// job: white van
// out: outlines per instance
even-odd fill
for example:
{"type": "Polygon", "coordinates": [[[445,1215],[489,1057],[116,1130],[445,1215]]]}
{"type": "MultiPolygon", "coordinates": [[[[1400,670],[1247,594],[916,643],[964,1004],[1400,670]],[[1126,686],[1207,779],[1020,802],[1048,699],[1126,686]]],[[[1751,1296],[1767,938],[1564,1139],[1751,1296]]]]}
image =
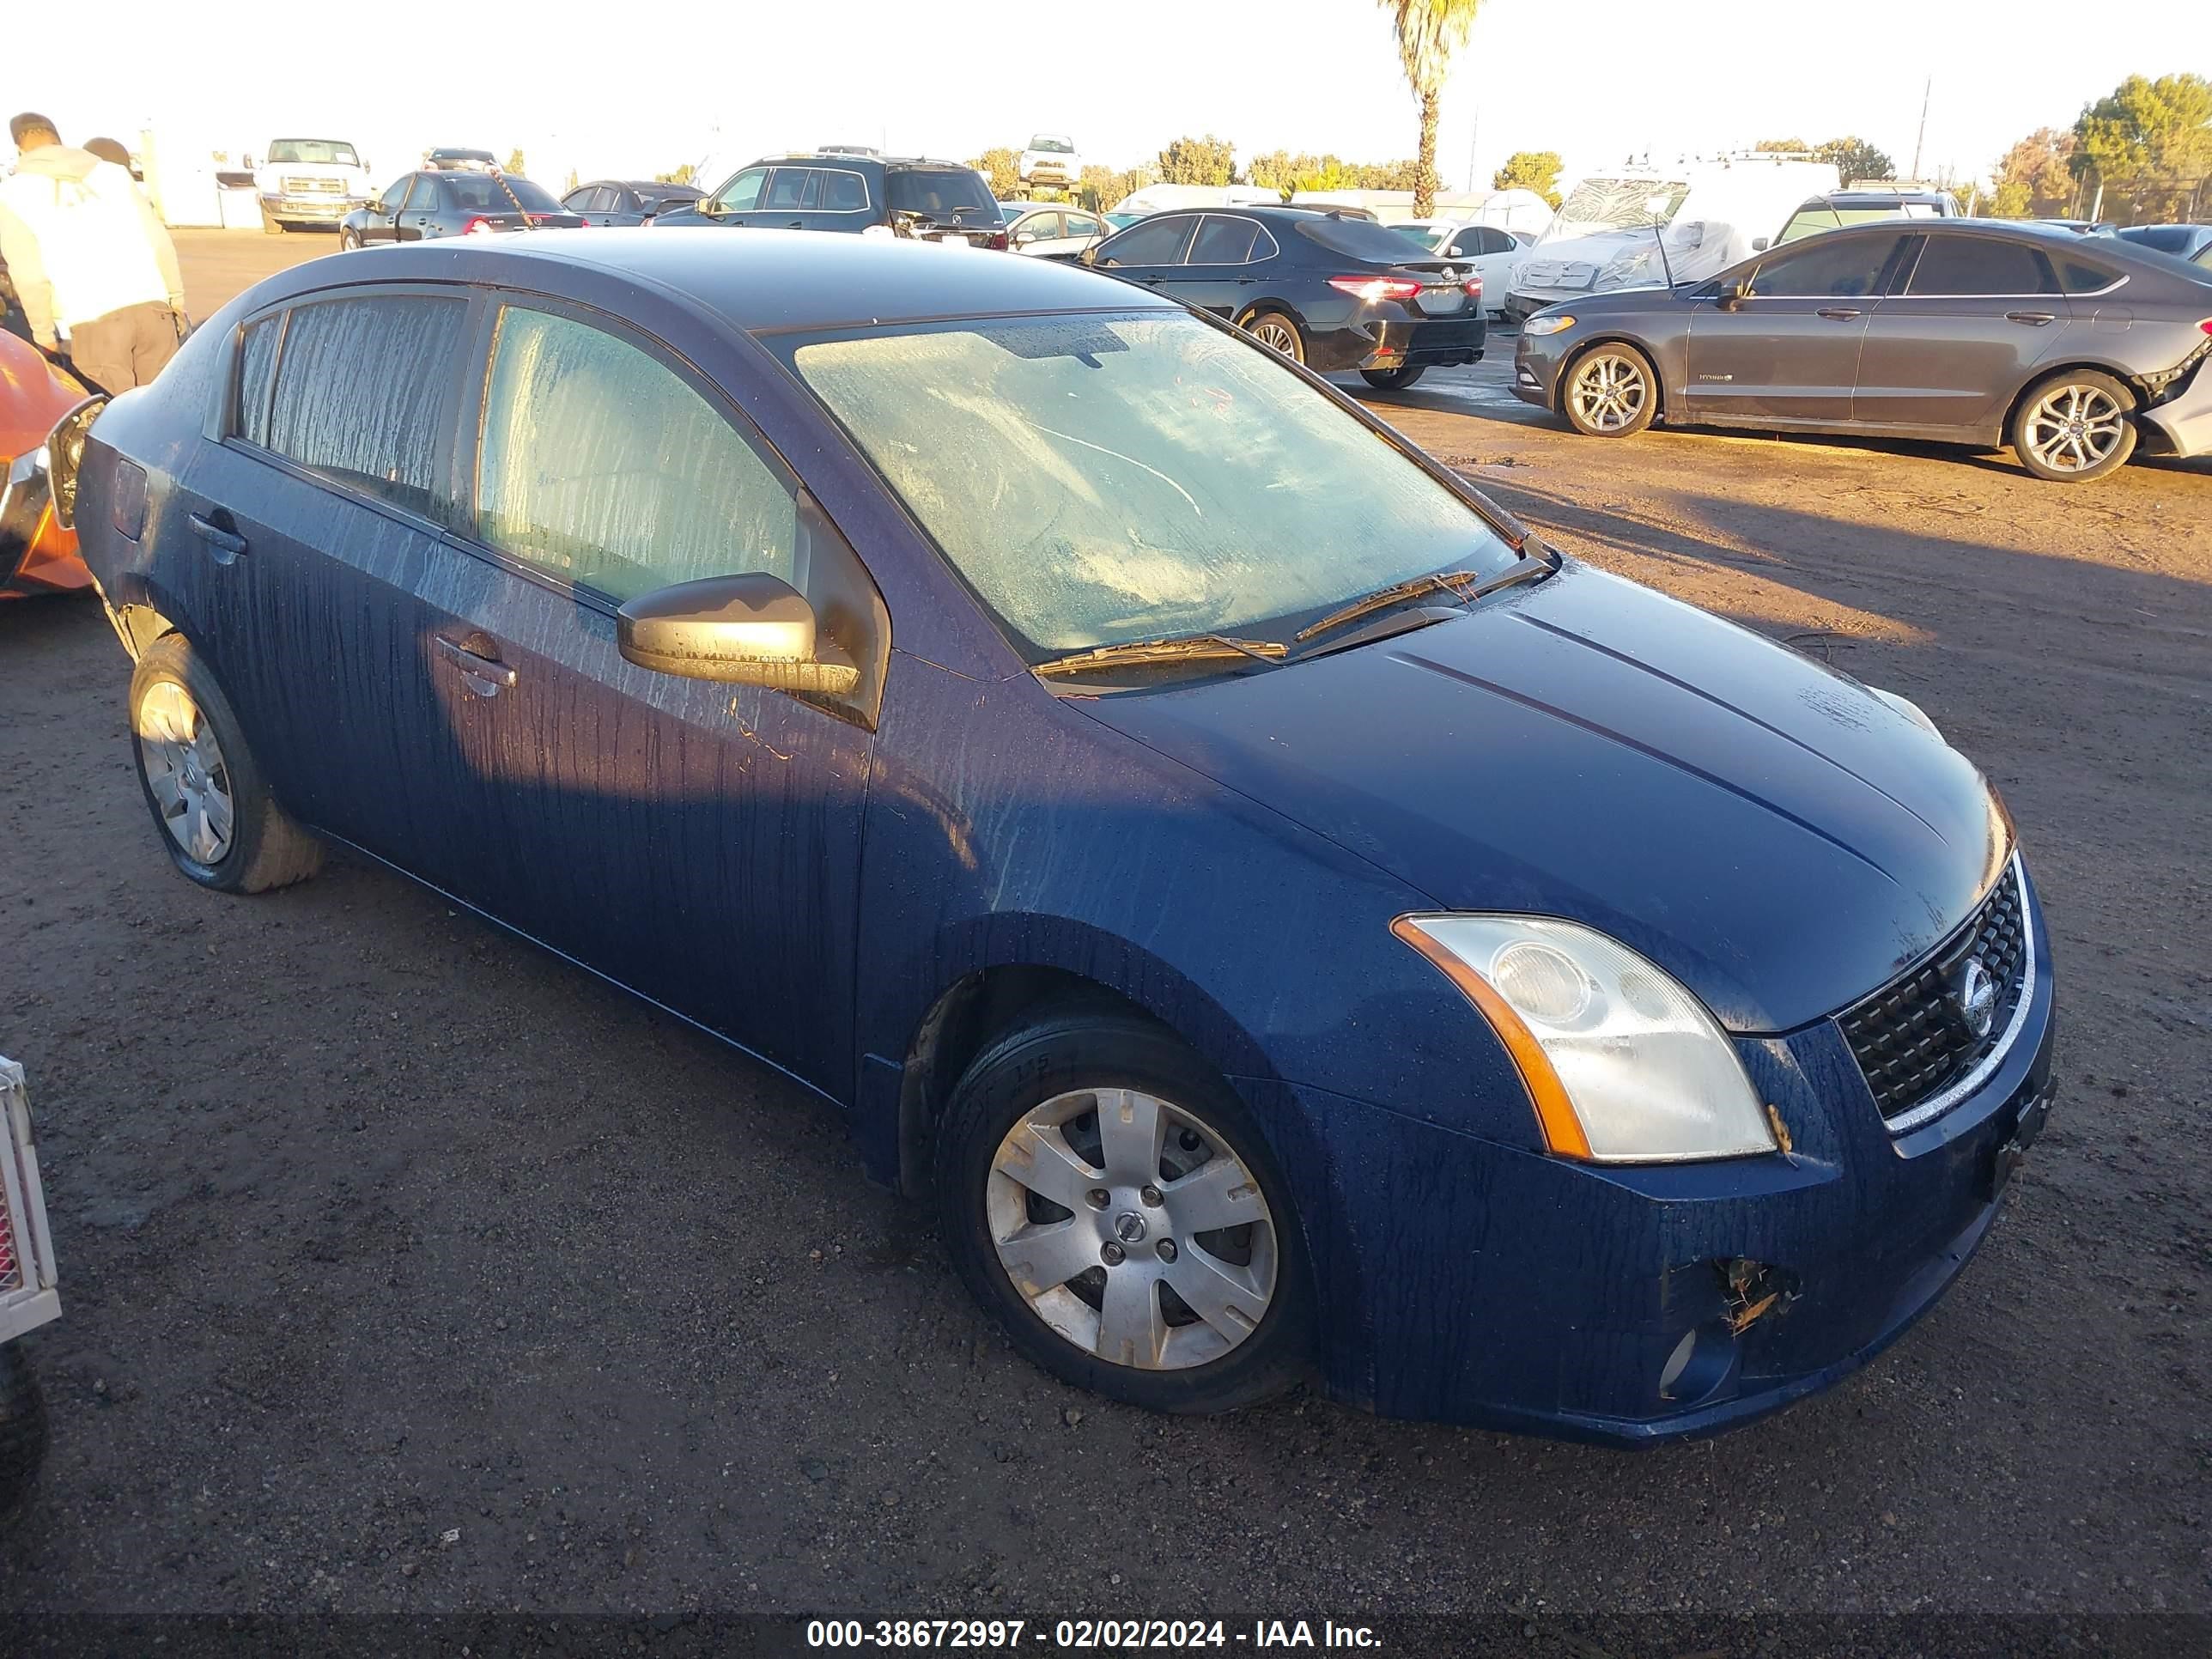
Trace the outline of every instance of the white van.
{"type": "Polygon", "coordinates": [[[1770,246],[1802,202],[1838,188],[1838,169],[1830,164],[1787,157],[1753,155],[1663,171],[1638,169],[1584,178],[1575,185],[1526,259],[1514,268],[1504,308],[1509,319],[1518,322],[1539,308],[1589,293],[1702,280],[1770,246]]]}

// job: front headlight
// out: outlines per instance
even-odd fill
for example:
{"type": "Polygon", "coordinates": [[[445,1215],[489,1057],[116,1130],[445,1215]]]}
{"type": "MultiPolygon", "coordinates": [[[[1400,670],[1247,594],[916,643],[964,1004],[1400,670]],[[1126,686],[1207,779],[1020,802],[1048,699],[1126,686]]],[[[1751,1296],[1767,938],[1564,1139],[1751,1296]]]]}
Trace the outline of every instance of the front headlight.
{"type": "Polygon", "coordinates": [[[1730,1041],[1697,1000],[1669,975],[1626,947],[1593,929],[1563,921],[1510,915],[1442,915],[1401,916],[1392,930],[1449,977],[1487,1018],[1514,1059],[1528,1087],[1552,1152],[1601,1162],[1670,1162],[1753,1155],[1776,1150],[1769,1121],[1730,1041]]]}
{"type": "Polygon", "coordinates": [[[1574,325],[1576,319],[1571,314],[1532,316],[1522,325],[1523,335],[1545,336],[1561,331],[1574,325]]]}

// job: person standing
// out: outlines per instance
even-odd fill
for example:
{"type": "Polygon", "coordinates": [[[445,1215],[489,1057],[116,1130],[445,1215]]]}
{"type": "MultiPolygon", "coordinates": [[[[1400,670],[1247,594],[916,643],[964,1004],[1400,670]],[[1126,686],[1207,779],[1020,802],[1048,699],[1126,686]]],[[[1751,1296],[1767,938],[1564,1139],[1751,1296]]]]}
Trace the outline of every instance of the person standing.
{"type": "Polygon", "coordinates": [[[9,131],[20,153],[15,173],[0,184],[0,260],[9,271],[35,343],[52,351],[66,334],[71,363],[106,392],[115,392],[150,381],[177,349],[185,325],[182,280],[170,235],[126,170],[86,151],[64,146],[52,121],[27,112],[11,119],[9,131]]]}

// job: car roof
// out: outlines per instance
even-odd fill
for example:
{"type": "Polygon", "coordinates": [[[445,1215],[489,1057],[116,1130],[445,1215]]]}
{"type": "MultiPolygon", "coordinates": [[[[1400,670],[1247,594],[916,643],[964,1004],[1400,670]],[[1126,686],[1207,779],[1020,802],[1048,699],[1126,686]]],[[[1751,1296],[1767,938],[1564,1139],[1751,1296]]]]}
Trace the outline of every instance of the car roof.
{"type": "Polygon", "coordinates": [[[712,229],[655,228],[595,230],[589,237],[562,232],[401,244],[296,265],[249,292],[256,307],[321,288],[369,281],[453,281],[511,286],[592,301],[640,284],[656,286],[741,331],[1084,310],[1180,310],[1177,301],[1073,264],[944,248],[904,239],[755,228],[735,235],[712,229]]]}

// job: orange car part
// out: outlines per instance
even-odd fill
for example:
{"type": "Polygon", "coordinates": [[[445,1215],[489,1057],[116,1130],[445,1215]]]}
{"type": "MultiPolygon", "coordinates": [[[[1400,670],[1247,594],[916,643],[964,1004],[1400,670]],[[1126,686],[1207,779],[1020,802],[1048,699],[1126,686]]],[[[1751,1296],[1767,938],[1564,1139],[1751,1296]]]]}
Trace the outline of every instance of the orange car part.
{"type": "MultiPolygon", "coordinates": [[[[19,336],[0,331],[0,470],[16,457],[39,446],[65,414],[87,397],[87,390],[19,336]]],[[[0,591],[0,599],[79,591],[90,586],[92,576],[78,556],[76,535],[54,522],[50,504],[40,520],[22,565],[0,591]]]]}

